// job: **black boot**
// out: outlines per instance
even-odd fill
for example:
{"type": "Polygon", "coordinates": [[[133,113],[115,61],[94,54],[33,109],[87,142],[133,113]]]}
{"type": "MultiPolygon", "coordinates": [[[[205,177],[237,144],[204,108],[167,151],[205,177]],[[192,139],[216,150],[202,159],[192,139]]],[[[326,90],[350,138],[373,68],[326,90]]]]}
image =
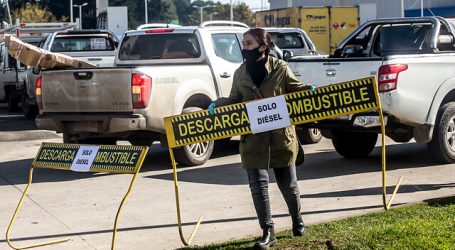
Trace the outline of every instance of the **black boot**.
{"type": "Polygon", "coordinates": [[[292,217],[292,226],[293,236],[304,236],[305,227],[304,224],[303,220],[300,214],[298,216],[292,217]]]}
{"type": "Polygon", "coordinates": [[[267,249],[271,246],[275,245],[277,242],[274,231],[274,229],[275,228],[271,227],[263,230],[263,235],[261,239],[255,243],[254,248],[256,250],[262,250],[267,249]]]}

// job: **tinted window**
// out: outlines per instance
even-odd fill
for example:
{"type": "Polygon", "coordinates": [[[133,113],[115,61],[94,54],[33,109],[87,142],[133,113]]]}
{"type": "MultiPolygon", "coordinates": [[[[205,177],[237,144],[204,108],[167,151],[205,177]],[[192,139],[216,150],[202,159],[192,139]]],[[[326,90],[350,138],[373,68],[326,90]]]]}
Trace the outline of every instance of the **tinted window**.
{"type": "Polygon", "coordinates": [[[241,54],[240,45],[235,34],[213,34],[212,37],[215,53],[217,56],[231,62],[243,62],[243,59],[241,54]]]}
{"type": "Polygon", "coordinates": [[[112,40],[106,37],[98,36],[100,37],[86,36],[70,36],[66,37],[55,37],[51,47],[51,52],[70,52],[93,51],[111,51],[115,50],[115,48],[112,40]]]}
{"type": "Polygon", "coordinates": [[[198,58],[201,55],[200,48],[196,35],[192,34],[150,34],[125,37],[120,48],[119,57],[120,60],[143,60],[166,59],[198,58]]]}
{"type": "Polygon", "coordinates": [[[379,32],[374,46],[374,50],[375,54],[400,54],[400,52],[409,53],[418,53],[421,51],[429,50],[431,44],[432,28],[431,24],[415,24],[413,25],[406,25],[384,26],[379,28],[379,32]]]}
{"type": "Polygon", "coordinates": [[[304,43],[302,38],[300,34],[295,32],[291,33],[290,33],[269,32],[270,35],[273,42],[281,49],[299,49],[304,48],[304,43]]]}

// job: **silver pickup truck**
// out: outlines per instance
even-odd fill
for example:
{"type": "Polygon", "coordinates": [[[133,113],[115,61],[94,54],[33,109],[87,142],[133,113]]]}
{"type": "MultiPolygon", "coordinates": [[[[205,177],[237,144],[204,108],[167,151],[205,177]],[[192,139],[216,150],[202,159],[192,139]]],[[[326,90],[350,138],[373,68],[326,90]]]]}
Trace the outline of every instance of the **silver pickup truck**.
{"type": "MultiPolygon", "coordinates": [[[[438,160],[448,163],[455,163],[455,26],[442,17],[422,17],[414,18],[379,19],[370,21],[361,26],[343,41],[332,56],[324,59],[294,58],[289,61],[290,66],[300,81],[319,86],[377,75],[381,103],[387,119],[386,134],[396,142],[407,142],[414,138],[417,143],[426,143],[430,151],[438,160]]],[[[323,135],[332,139],[333,144],[338,153],[346,157],[365,157],[372,151],[376,143],[377,135],[380,131],[378,113],[373,113],[353,115],[319,122],[316,126],[323,129],[323,135]]]]}

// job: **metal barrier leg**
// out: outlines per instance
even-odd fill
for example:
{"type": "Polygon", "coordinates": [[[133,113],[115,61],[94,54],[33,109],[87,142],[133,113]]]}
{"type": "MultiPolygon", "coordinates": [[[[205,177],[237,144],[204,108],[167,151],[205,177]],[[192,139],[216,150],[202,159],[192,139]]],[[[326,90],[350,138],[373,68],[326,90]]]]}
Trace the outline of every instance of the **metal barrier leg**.
{"type": "Polygon", "coordinates": [[[169,148],[170,155],[173,167],[174,179],[175,194],[176,200],[177,215],[179,231],[180,238],[182,242],[185,246],[189,246],[190,245],[195,234],[200,225],[201,222],[204,216],[200,216],[197,223],[190,236],[188,240],[189,241],[186,241],[183,235],[182,227],[181,222],[181,214],[179,200],[178,182],[177,177],[176,163],[174,158],[173,149],[169,148]]]}
{"type": "Polygon", "coordinates": [[[27,185],[19,202],[11,220],[6,232],[6,240],[9,246],[14,249],[25,249],[37,247],[54,244],[65,242],[70,240],[69,238],[39,243],[31,244],[26,246],[20,247],[16,246],[10,241],[9,237],[9,233],[16,218],[19,210],[22,204],[24,199],[26,196],[30,186],[31,186],[32,181],[33,177],[33,170],[34,170],[33,166],[31,166],[29,172],[29,180],[27,185]]]}
{"type": "MultiPolygon", "coordinates": [[[[385,210],[386,210],[390,209],[393,199],[394,199],[400,185],[403,178],[401,176],[397,184],[394,189],[393,193],[388,203],[387,200],[386,179],[386,161],[385,140],[385,130],[384,119],[382,109],[380,102],[380,98],[378,94],[377,95],[378,105],[379,109],[379,113],[381,125],[381,136],[382,134],[381,141],[382,145],[381,149],[382,171],[382,188],[383,206],[385,210]]],[[[378,93],[378,91],[375,92],[378,93]]]]}
{"type": "Polygon", "coordinates": [[[130,184],[130,185],[120,205],[119,206],[116,216],[114,224],[113,234],[112,238],[111,249],[114,250],[115,246],[115,242],[116,236],[118,219],[122,208],[131,191],[133,187],[137,176],[139,172],[141,167],[139,165],[139,167],[136,172],[135,172],[130,184]]]}

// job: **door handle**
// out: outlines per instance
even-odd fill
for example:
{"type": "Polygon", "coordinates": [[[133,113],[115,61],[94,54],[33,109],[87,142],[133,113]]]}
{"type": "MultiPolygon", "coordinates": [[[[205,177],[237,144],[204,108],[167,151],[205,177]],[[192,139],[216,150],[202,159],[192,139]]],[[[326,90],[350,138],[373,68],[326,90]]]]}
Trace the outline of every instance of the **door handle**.
{"type": "Polygon", "coordinates": [[[336,70],[334,69],[327,69],[326,71],[326,75],[329,76],[335,76],[336,74],[336,70]]]}
{"type": "Polygon", "coordinates": [[[224,73],[220,74],[220,77],[223,78],[229,78],[231,75],[226,72],[222,72],[224,73]]]}

